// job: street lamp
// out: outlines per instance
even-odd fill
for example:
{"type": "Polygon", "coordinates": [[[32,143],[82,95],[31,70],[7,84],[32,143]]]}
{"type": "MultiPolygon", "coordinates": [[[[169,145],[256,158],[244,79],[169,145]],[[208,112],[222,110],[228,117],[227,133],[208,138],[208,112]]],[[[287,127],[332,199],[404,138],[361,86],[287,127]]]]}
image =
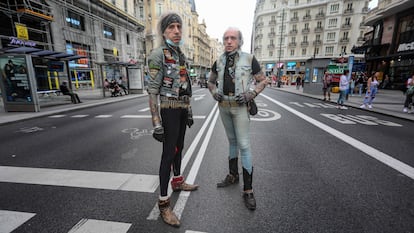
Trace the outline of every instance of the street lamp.
{"type": "Polygon", "coordinates": [[[282,42],[283,37],[284,23],[285,13],[285,9],[283,9],[282,12],[282,22],[280,38],[278,55],[277,72],[278,82],[277,87],[281,88],[281,68],[280,64],[281,60],[282,42]]]}

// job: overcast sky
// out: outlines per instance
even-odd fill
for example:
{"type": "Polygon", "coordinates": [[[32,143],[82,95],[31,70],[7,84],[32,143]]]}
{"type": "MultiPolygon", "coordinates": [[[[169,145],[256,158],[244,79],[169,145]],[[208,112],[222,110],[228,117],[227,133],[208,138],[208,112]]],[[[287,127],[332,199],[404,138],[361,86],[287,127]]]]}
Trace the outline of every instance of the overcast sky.
{"type": "MultiPolygon", "coordinates": [[[[256,0],[195,0],[196,10],[199,16],[199,22],[201,23],[204,18],[207,26],[207,33],[210,37],[219,39],[219,41],[222,41],[222,37],[225,30],[229,27],[237,27],[242,31],[244,39],[244,43],[242,50],[246,52],[250,52],[250,45],[253,21],[256,0]]],[[[372,0],[369,4],[369,8],[374,8],[377,4],[378,0],[372,0]]]]}

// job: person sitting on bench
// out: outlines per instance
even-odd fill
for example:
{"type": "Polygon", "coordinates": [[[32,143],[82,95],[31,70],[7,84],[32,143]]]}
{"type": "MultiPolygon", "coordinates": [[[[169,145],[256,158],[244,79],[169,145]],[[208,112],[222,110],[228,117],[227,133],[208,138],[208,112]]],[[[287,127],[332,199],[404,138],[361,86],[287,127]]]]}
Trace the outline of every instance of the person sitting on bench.
{"type": "Polygon", "coordinates": [[[73,104],[82,103],[80,100],[79,96],[75,93],[71,91],[71,89],[67,86],[67,82],[65,81],[60,85],[60,89],[62,93],[62,94],[67,95],[69,95],[71,98],[71,100],[73,104]]]}

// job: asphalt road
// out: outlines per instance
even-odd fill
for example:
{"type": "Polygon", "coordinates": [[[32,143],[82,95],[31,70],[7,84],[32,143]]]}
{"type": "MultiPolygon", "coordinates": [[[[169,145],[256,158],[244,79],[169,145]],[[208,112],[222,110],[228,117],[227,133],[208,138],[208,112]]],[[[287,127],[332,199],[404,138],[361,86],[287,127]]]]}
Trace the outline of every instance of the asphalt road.
{"type": "Polygon", "coordinates": [[[158,194],[158,169],[162,145],[152,138],[147,98],[141,98],[0,126],[1,151],[0,156],[0,233],[89,232],[93,233],[120,232],[164,232],[209,233],[218,232],[390,232],[403,233],[414,232],[414,168],[413,122],[356,109],[339,110],[333,105],[313,99],[275,90],[268,89],[257,98],[260,113],[252,118],[251,129],[254,169],[253,185],[257,201],[257,210],[253,212],[246,209],[241,196],[242,182],[237,186],[221,189],[216,189],[216,183],[228,173],[227,156],[228,144],[215,103],[205,88],[196,88],[193,99],[194,126],[187,130],[183,168],[184,174],[190,183],[195,182],[201,186],[197,192],[172,193],[172,198],[176,211],[181,216],[182,226],[178,229],[165,225],[158,216],[156,205],[158,194]]]}

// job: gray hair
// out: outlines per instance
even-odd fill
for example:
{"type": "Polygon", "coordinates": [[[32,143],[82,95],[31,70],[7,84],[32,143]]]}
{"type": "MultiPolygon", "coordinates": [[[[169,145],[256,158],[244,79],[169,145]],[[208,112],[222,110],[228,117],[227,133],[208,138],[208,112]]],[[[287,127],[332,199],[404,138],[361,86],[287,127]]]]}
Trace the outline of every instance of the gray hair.
{"type": "Polygon", "coordinates": [[[235,27],[231,27],[227,28],[223,35],[223,42],[225,41],[224,38],[224,34],[229,31],[237,31],[239,35],[238,40],[239,41],[238,46],[239,50],[241,48],[244,42],[243,36],[241,30],[239,28],[235,27]]]}

